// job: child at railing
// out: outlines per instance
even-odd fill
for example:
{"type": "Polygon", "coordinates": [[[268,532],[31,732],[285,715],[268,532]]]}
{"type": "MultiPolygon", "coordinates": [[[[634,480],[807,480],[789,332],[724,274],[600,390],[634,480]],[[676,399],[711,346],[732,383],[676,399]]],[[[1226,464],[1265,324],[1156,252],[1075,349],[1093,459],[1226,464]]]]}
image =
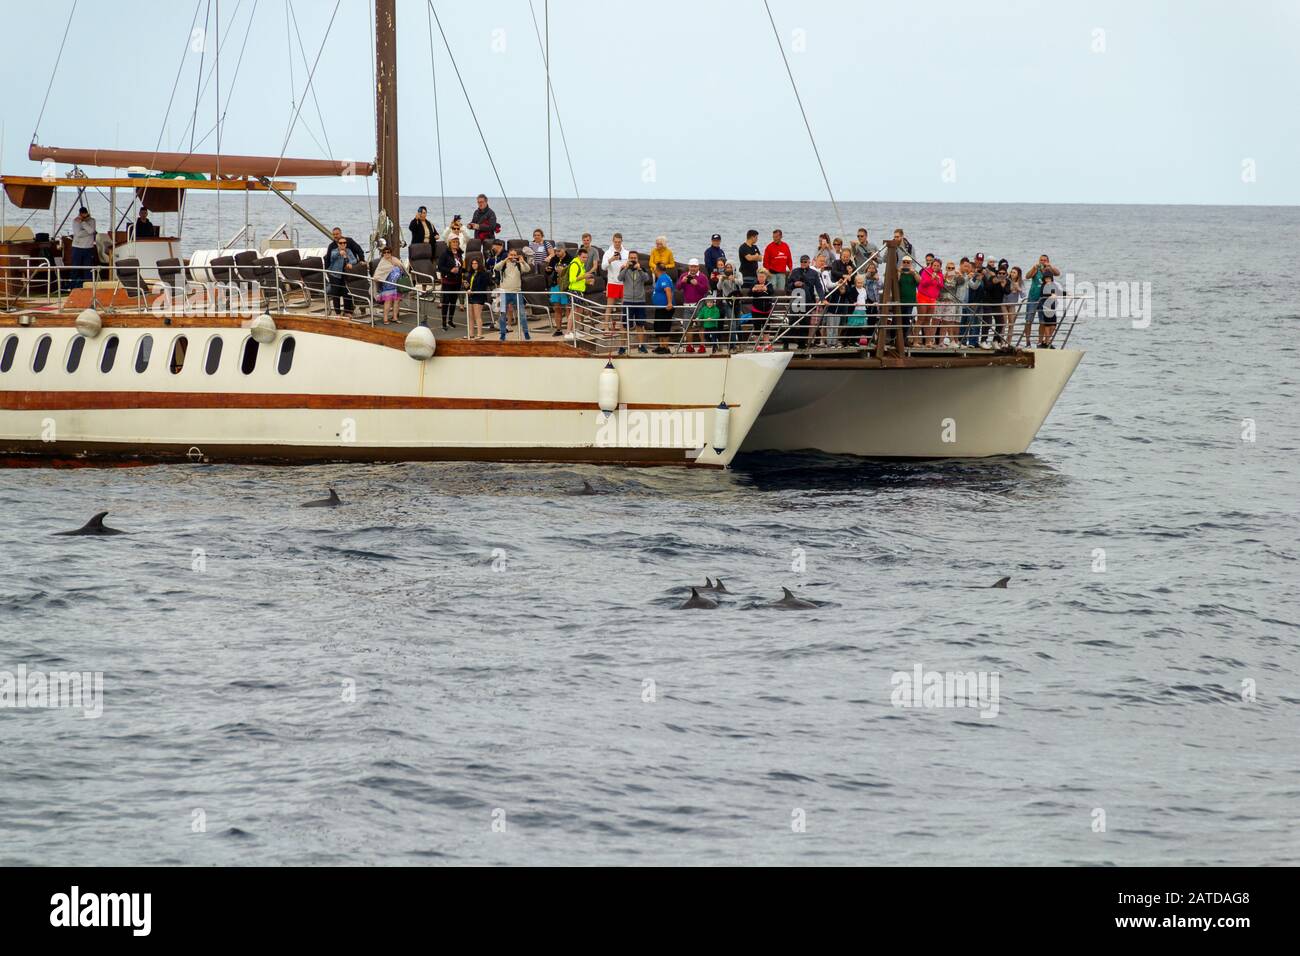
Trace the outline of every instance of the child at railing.
{"type": "Polygon", "coordinates": [[[696,317],[704,332],[705,339],[710,343],[712,353],[716,353],[721,336],[719,329],[721,312],[717,298],[711,295],[700,302],[696,317]]]}

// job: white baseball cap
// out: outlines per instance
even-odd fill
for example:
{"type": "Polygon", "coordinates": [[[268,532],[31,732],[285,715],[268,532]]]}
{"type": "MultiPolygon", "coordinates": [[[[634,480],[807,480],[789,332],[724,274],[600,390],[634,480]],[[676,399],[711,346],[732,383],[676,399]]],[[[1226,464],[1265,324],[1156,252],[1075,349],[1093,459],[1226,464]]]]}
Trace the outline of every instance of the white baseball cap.
{"type": "Polygon", "coordinates": [[[688,266],[698,266],[700,263],[698,258],[693,258],[688,261],[688,266]]]}

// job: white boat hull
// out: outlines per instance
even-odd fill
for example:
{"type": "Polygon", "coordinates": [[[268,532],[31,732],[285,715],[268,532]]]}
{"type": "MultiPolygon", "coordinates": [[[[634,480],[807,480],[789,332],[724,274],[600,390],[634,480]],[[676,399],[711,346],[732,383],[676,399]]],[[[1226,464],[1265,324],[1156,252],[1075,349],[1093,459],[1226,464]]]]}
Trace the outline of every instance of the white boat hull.
{"type": "Polygon", "coordinates": [[[0,451],[9,456],[131,460],[292,461],[453,459],[577,461],[722,467],[730,462],[790,360],[784,354],[615,358],[619,408],[608,415],[599,408],[599,380],[607,359],[536,343],[441,343],[433,359],[417,362],[403,351],[401,335],[356,327],[317,332],[328,319],[280,320],[276,341],[257,346],[252,370],[246,374],[241,363],[251,333],[235,324],[107,323],[96,338],[86,340],[80,366],[67,373],[66,358],[77,333],[70,325],[0,328],[0,348],[11,334],[20,338],[13,366],[0,375],[0,451]],[[153,337],[153,353],[143,373],[134,368],[138,345],[145,334],[153,337]],[[222,358],[213,375],[203,367],[212,337],[223,340],[222,358]],[[187,358],[178,373],[169,369],[174,342],[182,335],[187,339],[187,358]],[[45,368],[36,372],[31,365],[37,341],[51,336],[45,368]],[[115,362],[107,373],[99,362],[110,336],[119,337],[115,362]],[[294,340],[293,363],[285,375],[278,370],[280,351],[288,337],[294,340]],[[725,447],[716,447],[718,404],[728,405],[725,447]]]}
{"type": "Polygon", "coordinates": [[[1032,367],[997,365],[957,368],[872,368],[868,369],[800,368],[796,361],[787,371],[743,444],[743,452],[810,450],[870,457],[960,458],[1018,454],[1027,450],[1083,355],[1079,350],[1034,349],[1032,367]]]}

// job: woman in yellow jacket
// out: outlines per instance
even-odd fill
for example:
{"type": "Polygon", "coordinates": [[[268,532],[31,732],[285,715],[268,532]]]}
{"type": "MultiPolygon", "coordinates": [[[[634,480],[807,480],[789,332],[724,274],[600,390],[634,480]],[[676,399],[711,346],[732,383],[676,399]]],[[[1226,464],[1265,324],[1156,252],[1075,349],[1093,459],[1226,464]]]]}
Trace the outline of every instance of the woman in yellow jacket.
{"type": "Polygon", "coordinates": [[[676,266],[672,250],[668,247],[666,236],[661,235],[656,238],[655,243],[649,258],[650,273],[655,275],[657,266],[663,264],[666,269],[672,269],[676,266]]]}

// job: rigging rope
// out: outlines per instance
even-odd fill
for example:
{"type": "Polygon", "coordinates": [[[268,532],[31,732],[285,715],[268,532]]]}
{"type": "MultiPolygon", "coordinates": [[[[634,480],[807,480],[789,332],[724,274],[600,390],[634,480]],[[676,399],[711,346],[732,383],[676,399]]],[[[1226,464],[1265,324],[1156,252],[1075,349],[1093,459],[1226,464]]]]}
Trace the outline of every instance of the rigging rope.
{"type": "Polygon", "coordinates": [[[36,143],[39,129],[49,98],[53,83],[55,79],[77,6],[78,0],[74,0],[64,32],[56,59],[38,117],[33,131],[32,142],[36,143]]]}
{"type": "MultiPolygon", "coordinates": [[[[324,152],[329,158],[334,158],[325,123],[314,86],[309,85],[308,90],[310,91],[317,114],[324,141],[324,152]]],[[[293,20],[293,27],[297,40],[304,67],[308,65],[304,46],[292,2],[289,0],[287,6],[293,20]]],[[[311,131],[304,119],[304,127],[311,131]]],[[[292,62],[292,54],[290,50],[290,58],[292,62]]]]}
{"type": "MultiPolygon", "coordinates": [[[[200,51],[200,58],[196,80],[196,89],[194,106],[189,124],[190,142],[190,153],[194,152],[194,136],[197,131],[197,122],[198,108],[202,90],[206,85],[203,80],[203,65],[206,55],[207,42],[206,38],[211,15],[211,6],[212,0],[208,0],[205,12],[205,24],[203,30],[203,40],[200,51]]],[[[185,136],[185,129],[181,135],[185,136]]]]}
{"type": "Polygon", "coordinates": [[[532,17],[536,36],[543,53],[543,58],[547,65],[548,108],[553,103],[556,116],[556,122],[559,129],[566,160],[570,172],[576,199],[581,199],[561,116],[558,107],[558,101],[555,96],[549,73],[549,25],[547,32],[547,41],[544,43],[538,30],[536,18],[532,0],[529,0],[530,13],[532,17]]]}
{"type": "Polygon", "coordinates": [[[517,235],[522,235],[507,194],[481,126],[478,120],[471,101],[440,20],[431,0],[427,0],[428,5],[442,38],[454,71],[456,75],[477,130],[488,157],[493,173],[514,225],[517,235]]]}
{"type": "Polygon", "coordinates": [[[444,174],[441,147],[440,122],[437,92],[436,67],[433,38],[431,8],[427,8],[426,12],[432,79],[435,120],[436,149],[439,175],[441,222],[443,229],[447,228],[448,221],[446,216],[444,174]]]}
{"type": "Polygon", "coordinates": [[[552,167],[551,128],[551,86],[549,68],[549,0],[543,0],[544,9],[545,41],[543,48],[543,55],[546,80],[546,89],[545,93],[547,125],[546,130],[547,152],[548,214],[548,227],[550,235],[554,238],[552,167]]]}
{"type": "Polygon", "coordinates": [[[810,139],[811,144],[839,224],[841,236],[845,235],[844,222],[837,204],[806,113],[804,109],[790,65],[769,5],[768,0],[764,0],[765,8],[784,64],[798,105],[810,139]]]}

